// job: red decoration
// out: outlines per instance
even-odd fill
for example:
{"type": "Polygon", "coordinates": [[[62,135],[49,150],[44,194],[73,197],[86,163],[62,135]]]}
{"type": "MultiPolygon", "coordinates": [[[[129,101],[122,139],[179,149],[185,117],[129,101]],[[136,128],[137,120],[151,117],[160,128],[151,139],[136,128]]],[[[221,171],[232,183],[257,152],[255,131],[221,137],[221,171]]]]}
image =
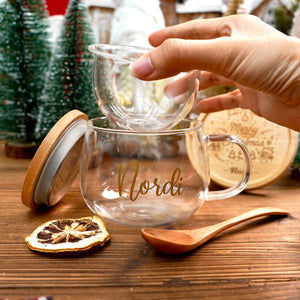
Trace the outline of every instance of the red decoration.
{"type": "Polygon", "coordinates": [[[46,1],[48,8],[49,14],[50,16],[55,15],[64,15],[67,7],[68,5],[69,0],[58,0],[60,1],[54,0],[46,0],[46,1]]]}

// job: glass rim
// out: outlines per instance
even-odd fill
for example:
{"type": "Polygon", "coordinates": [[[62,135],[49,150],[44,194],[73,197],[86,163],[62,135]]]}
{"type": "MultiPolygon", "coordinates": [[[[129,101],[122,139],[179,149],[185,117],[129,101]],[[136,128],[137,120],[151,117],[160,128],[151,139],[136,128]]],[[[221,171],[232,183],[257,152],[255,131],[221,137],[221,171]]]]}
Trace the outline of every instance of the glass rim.
{"type": "Polygon", "coordinates": [[[87,123],[87,127],[93,130],[98,131],[115,134],[138,135],[146,135],[150,136],[159,135],[174,135],[183,134],[197,130],[203,130],[203,123],[201,120],[189,118],[185,118],[176,124],[174,124],[172,128],[161,129],[147,130],[136,130],[126,129],[119,126],[113,122],[110,118],[104,116],[90,119],[87,123]],[[92,123],[98,120],[106,120],[114,124],[117,128],[110,128],[112,127],[107,128],[94,125],[92,123]],[[175,127],[182,123],[185,122],[189,123],[189,127],[181,128],[177,128],[175,127]]]}
{"type": "Polygon", "coordinates": [[[119,55],[109,53],[104,50],[133,50],[139,52],[140,52],[141,56],[149,52],[149,51],[154,48],[149,48],[137,46],[124,45],[112,44],[92,44],[88,46],[88,50],[94,54],[96,55],[100,55],[114,60],[121,60],[129,63],[136,60],[138,58],[126,58],[118,56],[119,55]]]}

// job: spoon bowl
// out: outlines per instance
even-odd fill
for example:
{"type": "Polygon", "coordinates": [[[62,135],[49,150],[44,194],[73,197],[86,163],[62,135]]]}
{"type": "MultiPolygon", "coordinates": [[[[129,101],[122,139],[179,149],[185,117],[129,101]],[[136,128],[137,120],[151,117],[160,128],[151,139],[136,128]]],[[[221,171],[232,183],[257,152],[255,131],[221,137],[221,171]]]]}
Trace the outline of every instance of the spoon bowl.
{"type": "Polygon", "coordinates": [[[141,230],[141,234],[145,241],[161,252],[169,254],[181,254],[192,250],[198,247],[221,232],[233,226],[252,219],[272,215],[276,215],[285,216],[290,215],[288,211],[279,208],[267,207],[264,207],[252,210],[225,221],[214,225],[197,229],[187,230],[173,230],[154,228],[144,228],[141,230]]]}

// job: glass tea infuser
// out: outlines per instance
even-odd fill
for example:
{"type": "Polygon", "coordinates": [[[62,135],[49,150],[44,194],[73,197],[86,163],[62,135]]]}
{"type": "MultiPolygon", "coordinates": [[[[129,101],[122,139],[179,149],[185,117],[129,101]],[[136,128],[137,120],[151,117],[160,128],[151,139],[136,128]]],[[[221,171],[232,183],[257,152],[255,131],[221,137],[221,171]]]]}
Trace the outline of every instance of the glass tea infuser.
{"type": "Polygon", "coordinates": [[[142,81],[132,76],[129,70],[130,63],[147,53],[149,49],[131,46],[105,45],[90,45],[89,49],[94,55],[93,80],[93,87],[95,96],[98,104],[105,116],[124,129],[151,131],[152,130],[160,130],[172,127],[185,117],[191,110],[196,101],[199,84],[198,79],[189,74],[182,73],[176,76],[161,80],[149,81],[142,81]]]}

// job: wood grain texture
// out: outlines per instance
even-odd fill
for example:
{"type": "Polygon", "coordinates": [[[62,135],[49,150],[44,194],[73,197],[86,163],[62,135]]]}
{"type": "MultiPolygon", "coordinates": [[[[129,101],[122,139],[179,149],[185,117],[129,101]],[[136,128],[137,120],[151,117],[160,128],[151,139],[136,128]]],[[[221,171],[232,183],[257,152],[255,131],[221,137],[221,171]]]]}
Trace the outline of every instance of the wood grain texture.
{"type": "Polygon", "coordinates": [[[251,221],[228,230],[196,250],[184,255],[170,256],[157,252],[142,239],[139,229],[116,225],[106,221],[107,228],[111,235],[111,241],[105,246],[79,254],[41,254],[29,250],[23,239],[42,223],[52,219],[80,217],[92,215],[82,199],[78,179],[60,203],[51,210],[41,211],[34,211],[23,205],[20,198],[22,185],[30,161],[4,158],[4,144],[0,145],[0,298],[18,299],[28,297],[47,295],[57,299],[217,299],[300,299],[300,183],[292,179],[288,173],[271,185],[261,189],[242,194],[230,199],[205,203],[201,210],[188,220],[173,227],[178,228],[192,228],[214,224],[251,209],[263,206],[276,206],[291,211],[291,216],[284,218],[269,217],[251,221]]]}

